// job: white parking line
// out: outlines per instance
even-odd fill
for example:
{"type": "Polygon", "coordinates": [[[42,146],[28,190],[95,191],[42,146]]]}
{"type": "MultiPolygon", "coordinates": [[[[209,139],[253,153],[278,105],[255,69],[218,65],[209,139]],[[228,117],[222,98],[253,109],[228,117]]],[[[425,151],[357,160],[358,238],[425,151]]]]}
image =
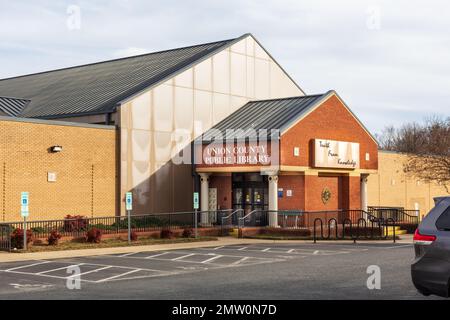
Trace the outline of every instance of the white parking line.
{"type": "Polygon", "coordinates": [[[62,267],[54,269],[47,270],[40,272],[36,273],[36,275],[39,275],[52,272],[55,271],[66,269],[70,267],[80,266],[84,264],[85,263],[79,263],[81,264],[76,264],[62,267]]]}
{"type": "Polygon", "coordinates": [[[271,248],[267,248],[260,251],[265,252],[271,251],[270,250],[271,248]]]}
{"type": "Polygon", "coordinates": [[[79,275],[75,274],[67,277],[67,279],[74,277],[80,276],[92,273],[97,272],[108,269],[113,268],[113,266],[108,266],[104,267],[92,270],[82,273],[78,274],[79,275]]]}
{"type": "Polygon", "coordinates": [[[142,271],[142,269],[137,269],[133,270],[117,275],[103,279],[96,281],[96,283],[99,283],[108,281],[114,279],[130,274],[135,273],[139,271],[142,271]]]}
{"type": "Polygon", "coordinates": [[[218,255],[216,256],[215,256],[206,260],[205,260],[200,263],[210,263],[210,262],[218,259],[224,256],[222,255],[218,255]]]}
{"type": "Polygon", "coordinates": [[[232,265],[238,265],[244,261],[249,259],[249,257],[243,257],[243,258],[231,264],[232,265]]]}
{"type": "Polygon", "coordinates": [[[132,255],[136,253],[137,252],[132,252],[124,254],[117,256],[120,257],[124,257],[132,255]]]}
{"type": "Polygon", "coordinates": [[[241,251],[242,251],[248,248],[249,247],[243,247],[236,250],[241,251]]]}
{"type": "Polygon", "coordinates": [[[26,265],[12,268],[4,270],[3,271],[9,272],[20,269],[33,266],[40,265],[48,263],[50,263],[50,261],[44,261],[42,262],[31,264],[26,265]]]}
{"type": "Polygon", "coordinates": [[[192,256],[196,254],[191,253],[193,254],[187,254],[176,258],[170,259],[168,260],[172,261],[176,261],[192,256]]]}
{"type": "MultiPolygon", "coordinates": [[[[164,255],[169,254],[169,252],[164,252],[159,254],[158,254],[145,257],[144,259],[149,259],[157,257],[164,255]]],[[[138,256],[137,258],[139,258],[138,256]]]]}
{"type": "Polygon", "coordinates": [[[295,251],[297,249],[291,249],[287,251],[287,253],[291,253],[295,251]]]}
{"type": "Polygon", "coordinates": [[[212,249],[213,250],[218,250],[224,247],[225,246],[221,246],[217,247],[212,249]]]}

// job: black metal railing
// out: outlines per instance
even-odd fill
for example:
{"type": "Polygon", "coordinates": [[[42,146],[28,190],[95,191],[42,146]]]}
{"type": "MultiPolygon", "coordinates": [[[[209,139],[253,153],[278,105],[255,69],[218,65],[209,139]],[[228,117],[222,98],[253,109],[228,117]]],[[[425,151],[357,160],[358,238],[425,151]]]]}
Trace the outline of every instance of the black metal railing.
{"type": "Polygon", "coordinates": [[[420,210],[413,210],[405,209],[401,207],[368,207],[368,213],[378,218],[387,219],[393,219],[398,225],[407,227],[409,226],[413,229],[419,225],[420,219],[420,210]]]}
{"type": "Polygon", "coordinates": [[[11,251],[11,235],[12,229],[11,231],[11,226],[7,224],[0,224],[0,251],[11,251]]]}
{"type": "Polygon", "coordinates": [[[359,218],[356,224],[349,219],[345,219],[340,223],[334,218],[332,218],[327,221],[325,219],[326,229],[326,233],[324,227],[324,220],[317,218],[314,220],[313,235],[313,240],[315,244],[318,240],[352,240],[355,242],[358,240],[386,240],[391,234],[394,244],[396,241],[396,221],[390,218],[386,219],[374,217],[370,215],[366,218],[359,218]]]}
{"type": "MultiPolygon", "coordinates": [[[[88,230],[94,228],[100,229],[103,234],[115,234],[127,232],[128,228],[128,216],[112,216],[88,218],[89,217],[78,216],[80,217],[54,220],[27,221],[27,229],[31,230],[34,238],[46,238],[55,230],[64,237],[83,237],[88,230]]],[[[233,210],[217,210],[215,211],[196,211],[146,214],[142,215],[132,215],[130,221],[131,230],[136,232],[157,231],[164,229],[179,229],[201,227],[214,227],[219,225],[222,217],[233,210]],[[208,215],[208,217],[202,220],[202,214],[208,215]],[[197,214],[197,225],[194,221],[197,214]]],[[[16,229],[23,229],[24,225],[23,221],[6,223],[2,225],[9,227],[9,233],[16,229]]],[[[8,238],[6,235],[8,231],[5,231],[5,237],[8,238]]],[[[4,228],[2,230],[8,230],[4,228]]]]}

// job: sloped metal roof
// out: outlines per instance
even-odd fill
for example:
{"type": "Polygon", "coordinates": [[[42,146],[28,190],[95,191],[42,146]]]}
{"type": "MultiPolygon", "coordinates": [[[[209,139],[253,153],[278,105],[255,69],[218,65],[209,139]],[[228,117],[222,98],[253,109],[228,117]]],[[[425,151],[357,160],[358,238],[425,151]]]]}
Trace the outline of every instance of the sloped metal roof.
{"type": "Polygon", "coordinates": [[[220,122],[203,134],[203,142],[208,143],[215,140],[230,139],[258,138],[259,134],[270,134],[270,130],[281,130],[307,112],[320,100],[329,93],[324,94],[312,95],[295,97],[278,99],[251,101],[220,122]],[[267,132],[261,131],[265,129],[267,132]]]}
{"type": "Polygon", "coordinates": [[[27,105],[20,110],[13,105],[8,104],[12,116],[35,118],[59,118],[67,116],[90,114],[99,114],[112,112],[118,103],[126,98],[135,94],[146,88],[161,82],[173,76],[179,72],[192,65],[246,37],[248,33],[239,38],[175,49],[91,64],[28,75],[0,80],[0,96],[21,97],[17,100],[30,101],[27,105]]]}
{"type": "Polygon", "coordinates": [[[16,117],[30,102],[30,100],[7,97],[4,97],[0,96],[0,112],[1,112],[9,116],[13,116],[16,117]]]}

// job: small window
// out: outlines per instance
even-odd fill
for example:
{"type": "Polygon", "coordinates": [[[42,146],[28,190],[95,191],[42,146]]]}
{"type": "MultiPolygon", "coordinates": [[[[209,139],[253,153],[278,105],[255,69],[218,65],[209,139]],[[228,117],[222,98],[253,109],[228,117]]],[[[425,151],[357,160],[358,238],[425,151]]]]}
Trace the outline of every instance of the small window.
{"type": "Polygon", "coordinates": [[[437,220],[436,223],[436,227],[440,230],[445,230],[450,231],[450,207],[448,207],[440,216],[437,220]]]}

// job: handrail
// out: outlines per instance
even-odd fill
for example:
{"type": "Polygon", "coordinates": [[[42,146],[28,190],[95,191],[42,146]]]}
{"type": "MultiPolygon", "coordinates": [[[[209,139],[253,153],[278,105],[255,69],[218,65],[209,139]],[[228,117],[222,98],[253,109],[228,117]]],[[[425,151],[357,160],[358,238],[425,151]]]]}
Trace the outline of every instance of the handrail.
{"type": "Polygon", "coordinates": [[[222,227],[224,224],[224,219],[228,219],[232,217],[234,215],[241,211],[244,211],[244,209],[237,209],[233,211],[232,212],[232,213],[227,216],[221,218],[222,221],[221,222],[222,227]]]}
{"type": "Polygon", "coordinates": [[[245,226],[245,219],[249,217],[251,215],[259,211],[263,211],[259,209],[255,209],[255,210],[250,211],[248,214],[243,217],[238,218],[238,224],[240,228],[244,226],[245,226]],[[241,223],[242,220],[242,225],[241,223]]]}

